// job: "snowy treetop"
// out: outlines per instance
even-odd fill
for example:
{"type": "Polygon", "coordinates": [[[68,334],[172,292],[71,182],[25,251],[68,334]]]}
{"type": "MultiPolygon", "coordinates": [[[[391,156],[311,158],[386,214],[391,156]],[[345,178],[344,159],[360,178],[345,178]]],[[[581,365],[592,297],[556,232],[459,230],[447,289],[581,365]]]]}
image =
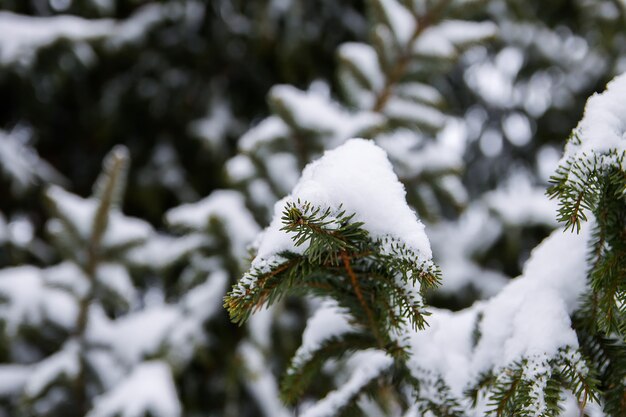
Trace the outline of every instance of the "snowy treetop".
{"type": "Polygon", "coordinates": [[[301,253],[306,247],[296,247],[289,234],[281,230],[282,226],[281,216],[287,204],[309,203],[315,206],[348,213],[355,215],[352,221],[364,223],[363,228],[367,230],[374,239],[384,239],[389,237],[405,244],[419,256],[421,261],[431,260],[432,255],[429,242],[424,230],[424,226],[406,202],[406,191],[396,176],[384,150],[373,143],[363,139],[351,139],[340,147],[325,153],[322,158],[309,164],[304,170],[301,178],[291,194],[278,202],[275,206],[273,221],[261,237],[255,262],[269,258],[278,253],[285,251],[301,253]]]}

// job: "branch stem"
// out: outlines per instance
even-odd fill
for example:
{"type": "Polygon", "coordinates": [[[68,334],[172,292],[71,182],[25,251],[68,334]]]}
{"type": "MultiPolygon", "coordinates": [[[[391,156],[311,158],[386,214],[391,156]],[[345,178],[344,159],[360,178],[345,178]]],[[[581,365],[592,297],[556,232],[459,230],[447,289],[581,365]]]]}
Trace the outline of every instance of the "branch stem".
{"type": "Polygon", "coordinates": [[[394,66],[387,72],[386,76],[385,84],[377,96],[373,109],[374,112],[381,112],[390,98],[396,84],[398,84],[405,75],[413,54],[412,48],[414,43],[421,34],[429,27],[436,23],[440,15],[446,8],[451,0],[440,0],[439,3],[422,16],[415,16],[416,23],[414,32],[402,51],[394,66]]]}
{"type": "Polygon", "coordinates": [[[358,279],[351,266],[350,257],[346,251],[341,251],[340,256],[343,262],[346,271],[350,279],[351,283],[356,295],[358,300],[367,316],[371,328],[378,343],[381,348],[384,346],[377,327],[371,310],[368,306],[366,301],[362,293],[361,287],[358,282],[358,279]]]}

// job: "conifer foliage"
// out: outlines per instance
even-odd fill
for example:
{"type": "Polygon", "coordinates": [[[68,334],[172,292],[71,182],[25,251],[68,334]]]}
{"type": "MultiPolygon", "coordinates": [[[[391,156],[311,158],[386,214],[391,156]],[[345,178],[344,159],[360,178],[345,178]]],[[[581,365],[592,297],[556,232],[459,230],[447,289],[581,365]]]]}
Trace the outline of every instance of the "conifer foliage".
{"type": "Polygon", "coordinates": [[[589,324],[607,335],[616,334],[626,341],[626,285],[623,274],[626,269],[626,220],[624,210],[626,183],[626,148],[624,144],[623,120],[626,110],[622,95],[626,89],[626,77],[622,76],[612,81],[604,93],[590,98],[585,111],[585,115],[569,139],[563,161],[552,181],[555,185],[548,191],[551,196],[560,199],[559,219],[568,228],[579,231],[582,223],[590,217],[595,221],[593,247],[589,256],[591,293],[586,301],[589,324]]]}
{"type": "Polygon", "coordinates": [[[305,380],[311,378],[331,356],[343,356],[345,349],[371,350],[388,364],[356,381],[361,387],[337,405],[342,408],[361,390],[371,385],[381,372],[389,372],[389,357],[406,358],[407,351],[402,336],[407,329],[423,329],[426,324],[421,292],[438,284],[438,273],[431,261],[431,253],[422,225],[409,208],[404,199],[405,193],[383,151],[370,142],[355,139],[332,151],[306,168],[301,179],[292,194],[277,204],[277,216],[262,237],[256,258],[250,269],[226,298],[225,304],[236,322],[244,321],[252,310],[274,302],[289,293],[307,293],[335,300],[329,308],[347,318],[348,332],[329,335],[329,339],[320,341],[316,348],[300,352],[292,361],[283,390],[283,397],[292,403],[307,386],[305,380]],[[377,217],[386,213],[384,220],[377,217]]]}
{"type": "MultiPolygon", "coordinates": [[[[432,288],[438,282],[438,274],[429,258],[430,248],[410,245],[393,234],[382,234],[369,230],[365,220],[383,211],[375,206],[385,204],[388,210],[398,203],[380,192],[387,188],[397,191],[403,189],[391,173],[372,168],[369,173],[362,172],[365,166],[382,166],[389,170],[391,165],[381,157],[381,150],[362,140],[354,140],[329,153],[316,164],[307,168],[293,196],[285,200],[280,219],[282,226],[277,230],[269,229],[258,250],[265,251],[274,243],[270,240],[280,233],[289,234],[293,242],[293,247],[288,246],[265,259],[258,259],[225,301],[235,322],[244,321],[252,309],[266,303],[271,303],[290,291],[309,292],[331,297],[355,317],[355,321],[374,336],[376,347],[393,349],[394,342],[390,335],[408,325],[415,328],[423,328],[425,324],[420,297],[412,288],[432,288]],[[367,202],[375,214],[363,215],[356,202],[323,207],[321,202],[300,200],[300,195],[307,195],[317,187],[327,195],[328,201],[338,201],[347,198],[342,189],[350,187],[352,195],[357,195],[362,203],[367,202]],[[355,163],[346,158],[348,154],[358,155],[359,161],[355,163]],[[335,163],[345,165],[330,172],[318,172],[324,169],[332,170],[335,163]],[[361,177],[358,181],[350,181],[357,175],[361,177]],[[333,177],[333,183],[326,182],[333,177]]],[[[418,222],[407,212],[407,205],[390,209],[409,221],[418,222]]],[[[406,228],[423,234],[423,225],[404,224],[406,228]]],[[[280,227],[275,221],[273,227],[280,227]]]]}
{"type": "Polygon", "coordinates": [[[554,184],[548,193],[560,202],[559,219],[568,228],[579,231],[584,222],[590,221],[593,231],[588,258],[588,278],[589,290],[584,296],[584,303],[575,323],[580,334],[582,348],[586,350],[603,377],[602,385],[606,392],[606,409],[611,416],[626,413],[626,374],[623,360],[626,353],[626,209],[626,150],[623,121],[626,116],[624,93],[626,89],[626,75],[621,75],[609,83],[606,91],[589,99],[584,116],[569,139],[562,162],[552,180],[554,184]]]}
{"type": "Polygon", "coordinates": [[[487,414],[499,416],[559,416],[568,408],[591,414],[604,407],[609,415],[624,414],[623,336],[624,234],[624,142],[623,135],[625,75],[608,84],[607,91],[588,100],[584,118],[573,133],[549,194],[561,199],[560,220],[581,234],[570,235],[558,230],[534,250],[521,275],[494,298],[457,313],[436,310],[427,319],[419,292],[437,283],[437,273],[432,268],[428,243],[411,241],[421,224],[403,218],[400,207],[407,208],[402,187],[395,194],[393,173],[386,184],[384,175],[364,168],[389,165],[381,149],[362,140],[351,140],[307,167],[291,195],[277,203],[273,221],[262,236],[251,268],[226,298],[225,305],[238,323],[252,312],[293,292],[314,295],[328,300],[310,320],[301,345],[283,381],[283,397],[291,402],[304,394],[315,373],[322,373],[327,361],[363,354],[371,356],[372,365],[366,371],[344,362],[351,378],[305,411],[306,416],[344,416],[364,401],[374,401],[382,410],[410,405],[409,416],[428,412],[439,416],[487,414]],[[572,259],[555,266],[554,257],[566,252],[572,259]],[[593,217],[596,221],[592,231],[580,221],[593,217]],[[391,398],[381,393],[393,390],[389,384],[393,373],[395,392],[391,398]],[[321,327],[321,318],[337,322],[328,328],[321,327]],[[394,227],[402,217],[405,229],[394,227]],[[382,199],[386,211],[377,210],[382,199]]]}

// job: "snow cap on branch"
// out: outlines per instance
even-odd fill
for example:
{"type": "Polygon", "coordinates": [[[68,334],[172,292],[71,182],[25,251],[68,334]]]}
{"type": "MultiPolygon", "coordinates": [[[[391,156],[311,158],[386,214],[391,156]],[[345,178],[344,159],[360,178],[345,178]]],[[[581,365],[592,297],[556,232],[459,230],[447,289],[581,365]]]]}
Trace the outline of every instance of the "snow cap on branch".
{"type": "Polygon", "coordinates": [[[403,243],[417,254],[421,261],[429,261],[432,256],[429,242],[424,230],[424,226],[406,202],[406,191],[396,176],[384,150],[369,141],[362,139],[351,139],[341,146],[324,154],[322,158],[309,164],[304,170],[301,178],[291,194],[275,204],[273,220],[260,239],[255,264],[284,251],[301,253],[306,249],[306,245],[296,247],[288,233],[282,230],[281,215],[288,203],[307,202],[313,205],[338,211],[343,210],[349,214],[355,213],[353,222],[364,222],[363,228],[367,230],[373,239],[383,239],[388,237],[403,243]]]}
{"type": "Polygon", "coordinates": [[[583,153],[606,153],[611,150],[626,151],[626,73],[615,78],[607,84],[607,89],[602,93],[593,95],[587,102],[583,117],[574,132],[579,141],[570,140],[566,146],[564,156],[564,160],[572,158],[580,158],[583,153]]]}

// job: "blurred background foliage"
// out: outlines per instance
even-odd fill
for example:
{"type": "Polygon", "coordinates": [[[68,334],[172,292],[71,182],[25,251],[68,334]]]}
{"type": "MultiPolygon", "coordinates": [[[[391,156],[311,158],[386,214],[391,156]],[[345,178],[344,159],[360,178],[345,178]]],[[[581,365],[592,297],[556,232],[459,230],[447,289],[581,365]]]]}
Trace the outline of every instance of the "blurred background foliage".
{"type": "MultiPolygon", "coordinates": [[[[0,9],[40,16],[68,13],[91,18],[127,19],[134,14],[152,12],[152,21],[138,38],[119,47],[106,47],[104,38],[81,43],[61,38],[40,49],[28,64],[10,63],[2,67],[0,82],[3,100],[0,106],[0,124],[6,129],[24,128],[30,131],[30,140],[42,158],[50,163],[65,177],[71,179],[73,190],[85,195],[97,175],[102,158],[114,144],[122,143],[130,148],[133,162],[127,205],[128,211],[159,225],[164,210],[182,201],[194,200],[225,184],[221,170],[224,159],[232,154],[237,138],[251,122],[268,113],[265,96],[272,84],[287,83],[304,86],[319,77],[330,79],[333,73],[335,48],[341,42],[363,36],[366,28],[362,2],[323,2],[225,1],[206,2],[76,1],[2,1],[0,9]],[[219,137],[205,138],[193,128],[193,122],[216,112],[223,117],[209,134],[219,137]]],[[[2,210],[7,213],[25,205],[13,199],[2,199],[2,210]]],[[[29,212],[37,213],[37,202],[30,200],[29,212]]],[[[2,183],[2,195],[9,195],[10,184],[2,183]]]]}

